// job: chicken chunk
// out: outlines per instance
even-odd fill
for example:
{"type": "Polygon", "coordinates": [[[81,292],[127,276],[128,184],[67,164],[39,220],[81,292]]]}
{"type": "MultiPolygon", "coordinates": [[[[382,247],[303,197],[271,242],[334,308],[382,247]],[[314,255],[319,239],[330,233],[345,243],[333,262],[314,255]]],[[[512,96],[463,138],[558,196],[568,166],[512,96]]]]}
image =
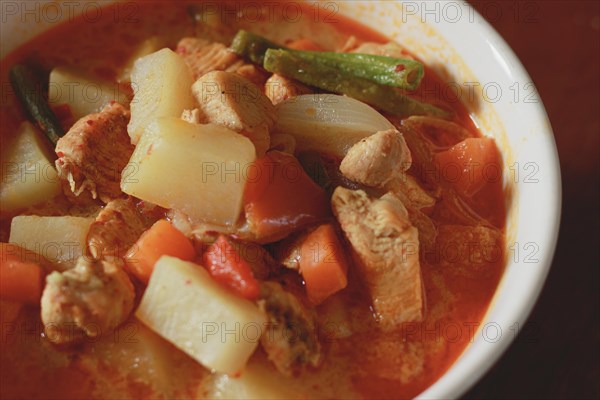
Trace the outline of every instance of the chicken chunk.
{"type": "Polygon", "coordinates": [[[217,42],[212,42],[204,39],[191,37],[187,37],[180,40],[176,48],[176,52],[182,56],[192,72],[194,79],[198,78],[209,72],[217,70],[224,71],[236,66],[240,66],[244,63],[237,55],[229,50],[224,44],[217,42]]]}
{"type": "Polygon", "coordinates": [[[410,152],[401,133],[394,129],[384,131],[380,131],[358,142],[351,147],[342,161],[340,167],[340,171],[348,178],[359,183],[370,186],[381,187],[391,180],[401,176],[410,166],[412,161],[410,152]]]}
{"type": "Polygon", "coordinates": [[[126,166],[134,149],[127,132],[127,127],[130,116],[130,112],[117,102],[112,102],[99,113],[89,115],[76,122],[66,135],[59,139],[56,148],[57,159],[55,163],[59,176],[69,182],[71,191],[77,196],[86,191],[90,192],[94,198],[99,198],[105,203],[122,195],[120,187],[121,173],[126,166]]]}
{"type": "Polygon", "coordinates": [[[108,257],[123,257],[127,251],[136,241],[144,231],[148,229],[157,218],[150,213],[143,214],[137,207],[133,198],[112,200],[100,212],[90,227],[87,238],[88,251],[92,258],[99,260],[108,257]]]}
{"type": "Polygon", "coordinates": [[[276,367],[278,371],[287,376],[300,372],[304,366],[318,366],[321,359],[321,347],[318,340],[315,322],[315,315],[297,299],[295,295],[287,291],[278,282],[263,282],[261,286],[261,299],[258,306],[267,314],[269,326],[261,337],[261,343],[269,359],[276,367]]]}
{"type": "Polygon", "coordinates": [[[273,126],[275,119],[275,109],[272,103],[255,84],[236,74],[220,71],[214,71],[204,75],[196,81],[192,87],[192,91],[199,104],[199,108],[208,122],[225,126],[248,137],[255,146],[257,155],[262,156],[269,147],[270,143],[269,129],[273,126]]]}
{"type": "Polygon", "coordinates": [[[194,79],[198,79],[200,77],[211,71],[225,71],[235,73],[249,80],[258,86],[263,86],[268,76],[265,72],[260,70],[252,64],[247,63],[226,47],[223,43],[215,42],[200,38],[187,37],[180,40],[176,48],[176,52],[182,56],[192,72],[194,79]]]}
{"type": "Polygon", "coordinates": [[[374,309],[383,331],[389,331],[398,327],[401,323],[422,320],[424,304],[419,256],[419,246],[418,231],[410,222],[407,211],[399,199],[393,193],[387,193],[379,199],[370,199],[364,191],[346,189],[339,186],[334,192],[332,198],[332,208],[348,240],[352,246],[357,265],[372,299],[374,309]]]}
{"type": "Polygon", "coordinates": [[[311,89],[299,82],[287,78],[277,74],[273,74],[265,83],[265,95],[271,100],[274,105],[276,105],[292,97],[300,95],[314,93],[311,89]]]}
{"type": "Polygon", "coordinates": [[[48,276],[42,299],[42,320],[50,340],[57,343],[64,343],[76,340],[85,335],[92,337],[111,331],[127,318],[133,309],[135,293],[133,285],[128,275],[123,269],[122,257],[141,235],[158,217],[161,211],[151,207],[144,209],[137,206],[132,198],[111,200],[100,212],[90,227],[87,238],[88,254],[79,258],[74,268],[60,273],[55,272],[48,276]]]}
{"type": "Polygon", "coordinates": [[[128,276],[122,268],[122,261],[118,259],[93,260],[85,256],[81,256],[74,268],[61,273],[55,271],[47,277],[46,285],[41,300],[41,316],[48,339],[55,343],[66,343],[75,341],[84,336],[95,337],[110,331],[126,320],[133,308],[135,293],[134,288],[128,276]]]}

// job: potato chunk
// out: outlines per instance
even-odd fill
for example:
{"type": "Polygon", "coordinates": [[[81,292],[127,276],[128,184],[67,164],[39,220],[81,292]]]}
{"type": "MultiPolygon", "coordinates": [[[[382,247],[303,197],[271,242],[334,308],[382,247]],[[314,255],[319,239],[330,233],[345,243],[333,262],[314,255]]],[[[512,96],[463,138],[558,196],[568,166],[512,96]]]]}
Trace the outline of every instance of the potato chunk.
{"type": "Polygon", "coordinates": [[[182,57],[166,48],[136,60],[131,75],[131,80],[134,93],[134,97],[131,103],[131,118],[128,129],[133,145],[138,142],[147,125],[157,118],[170,116],[175,117],[180,117],[184,109],[194,109],[194,103],[191,90],[193,82],[192,74],[182,57]]]}
{"type": "Polygon", "coordinates": [[[193,217],[219,225],[232,225],[237,221],[242,205],[242,200],[248,169],[255,158],[255,149],[249,139],[224,127],[213,125],[190,124],[178,118],[161,118],[150,125],[135,150],[128,167],[122,174],[121,188],[123,192],[166,208],[173,208],[193,217]]]}
{"type": "Polygon", "coordinates": [[[90,226],[94,219],[90,218],[67,216],[51,216],[47,217],[33,216],[18,216],[12,219],[9,242],[20,246],[41,255],[53,263],[61,263],[75,260],[85,252],[86,246],[86,239],[90,226]]]}
{"type": "Polygon", "coordinates": [[[55,169],[48,156],[48,152],[36,129],[29,122],[24,122],[20,127],[16,140],[7,150],[2,157],[2,184],[0,188],[0,210],[9,212],[21,208],[25,208],[51,199],[60,193],[60,183],[55,169]]]}
{"type": "Polygon", "coordinates": [[[208,368],[222,373],[233,374],[241,372],[258,344],[259,338],[266,322],[266,317],[255,304],[234,294],[213,280],[205,269],[196,264],[183,261],[173,257],[162,256],[156,264],[148,286],[136,314],[137,318],[177,347],[208,368]]]}
{"type": "Polygon", "coordinates": [[[131,82],[131,73],[135,64],[137,60],[150,54],[154,53],[164,47],[163,42],[158,36],[153,36],[147,39],[146,39],[139,44],[125,63],[118,77],[118,82],[131,82]]]}
{"type": "Polygon", "coordinates": [[[75,121],[89,114],[97,113],[108,104],[112,101],[116,101],[122,104],[128,104],[128,97],[125,91],[112,82],[88,75],[83,72],[69,68],[61,67],[56,67],[50,73],[48,98],[51,105],[68,104],[75,121]]]}

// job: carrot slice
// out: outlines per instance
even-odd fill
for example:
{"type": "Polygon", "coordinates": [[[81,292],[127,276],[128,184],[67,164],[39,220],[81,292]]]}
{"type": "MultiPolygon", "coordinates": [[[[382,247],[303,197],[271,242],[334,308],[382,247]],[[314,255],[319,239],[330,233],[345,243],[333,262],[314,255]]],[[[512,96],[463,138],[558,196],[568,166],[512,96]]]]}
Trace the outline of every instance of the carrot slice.
{"type": "Polygon", "coordinates": [[[43,288],[43,283],[44,271],[38,263],[32,261],[31,252],[16,245],[7,243],[0,243],[0,297],[4,300],[9,300],[31,304],[39,304],[43,288]]]}
{"type": "Polygon", "coordinates": [[[462,141],[448,149],[435,155],[435,161],[439,169],[442,180],[451,185],[460,193],[468,197],[472,196],[481,190],[486,184],[496,182],[501,179],[502,173],[502,169],[500,155],[493,139],[489,138],[469,138],[462,141]]]}
{"type": "Polygon", "coordinates": [[[128,271],[138,278],[142,282],[147,284],[154,268],[154,265],[158,259],[164,255],[176,257],[186,261],[191,261],[196,257],[196,252],[190,240],[181,232],[172,225],[169,221],[163,219],[156,222],[153,226],[143,233],[136,243],[129,249],[125,257],[125,260],[128,271]]]}
{"type": "Polygon", "coordinates": [[[308,235],[301,245],[300,254],[299,268],[305,282],[308,298],[312,303],[317,304],[323,302],[327,298],[338,291],[346,287],[347,283],[347,278],[348,264],[341,241],[333,224],[329,223],[320,226],[308,235]]]}
{"type": "Polygon", "coordinates": [[[252,300],[258,298],[260,292],[258,282],[253,275],[251,267],[245,259],[235,249],[229,241],[224,235],[220,235],[216,242],[203,254],[203,264],[216,281],[228,287],[241,296],[247,299],[252,300]]]}

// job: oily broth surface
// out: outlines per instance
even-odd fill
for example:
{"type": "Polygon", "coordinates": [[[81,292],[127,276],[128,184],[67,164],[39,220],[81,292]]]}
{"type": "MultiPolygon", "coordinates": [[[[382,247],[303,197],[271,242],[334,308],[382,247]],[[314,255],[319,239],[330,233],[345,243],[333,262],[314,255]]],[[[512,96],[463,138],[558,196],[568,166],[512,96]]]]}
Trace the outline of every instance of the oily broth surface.
{"type": "MultiPolygon", "coordinates": [[[[350,275],[351,285],[334,299],[344,304],[355,334],[349,338],[332,340],[335,330],[320,332],[327,358],[319,371],[309,371],[289,383],[313,397],[413,397],[430,385],[447,370],[468,344],[491,299],[502,273],[504,260],[499,259],[481,273],[461,276],[451,273],[438,264],[422,262],[422,270],[428,309],[425,321],[405,327],[397,333],[385,335],[377,332],[368,301],[355,276],[350,275]],[[447,333],[458,326],[460,334],[447,333]]],[[[153,377],[136,371],[151,366],[124,337],[111,335],[68,349],[58,349],[43,339],[38,308],[26,307],[11,327],[27,326],[3,337],[0,359],[1,397],[20,397],[41,398],[50,395],[69,398],[98,397],[153,397],[157,392],[166,391],[172,396],[208,396],[211,377],[191,359],[164,344],[174,355],[168,361],[181,367],[172,376],[180,377],[168,382],[168,389],[159,383],[149,385],[147,380],[153,377]],[[131,357],[141,357],[137,367],[131,357]]],[[[167,46],[174,47],[179,38],[195,34],[197,29],[190,17],[187,2],[140,2],[134,15],[115,19],[110,6],[99,20],[92,22],[81,19],[44,34],[10,55],[0,63],[1,84],[6,88],[8,68],[16,62],[32,63],[47,71],[58,65],[73,66],[113,80],[138,43],[151,36],[158,36],[167,46]]],[[[223,30],[236,30],[236,24],[279,41],[304,37],[310,38],[326,49],[340,47],[351,33],[361,40],[386,42],[384,37],[338,15],[334,22],[315,17],[314,9],[303,6],[303,17],[291,23],[281,12],[257,19],[237,18],[223,30]]],[[[22,115],[10,93],[0,104],[1,121],[0,134],[3,150],[13,138],[22,115]]],[[[501,183],[482,197],[496,202],[490,216],[503,229],[504,212],[501,183]]],[[[457,120],[476,137],[481,136],[460,104],[447,104],[457,112],[457,120]]],[[[35,210],[40,214],[55,214],[64,200],[59,199],[35,210]]],[[[7,241],[11,215],[3,215],[0,221],[0,239],[7,241]]],[[[428,69],[423,85],[430,88],[440,83],[428,69]]],[[[270,366],[259,349],[252,362],[270,366]]],[[[124,328],[137,329],[151,336],[132,319],[124,328]]],[[[213,19],[206,22],[218,27],[219,22],[213,19]]]]}

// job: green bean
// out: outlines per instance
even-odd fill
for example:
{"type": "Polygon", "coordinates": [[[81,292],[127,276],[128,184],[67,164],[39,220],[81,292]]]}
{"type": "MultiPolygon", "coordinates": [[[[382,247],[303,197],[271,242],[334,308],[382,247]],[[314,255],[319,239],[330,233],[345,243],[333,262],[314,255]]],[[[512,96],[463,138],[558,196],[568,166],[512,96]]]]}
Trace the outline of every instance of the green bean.
{"type": "Polygon", "coordinates": [[[12,67],[9,72],[9,78],[13,89],[17,97],[26,111],[29,117],[42,131],[55,146],[58,139],[64,135],[64,131],[56,116],[43,96],[41,84],[32,70],[28,67],[24,65],[19,64],[12,67]]]}
{"type": "Polygon", "coordinates": [[[262,66],[267,49],[271,48],[276,49],[284,48],[284,47],[276,44],[262,37],[240,29],[233,40],[230,49],[235,53],[251,61],[252,62],[262,66]]]}
{"type": "Polygon", "coordinates": [[[291,78],[308,85],[339,94],[343,94],[372,105],[388,113],[402,117],[413,115],[431,115],[441,117],[449,117],[448,112],[430,104],[423,103],[408,96],[396,88],[375,83],[362,77],[357,77],[354,73],[338,68],[327,62],[321,62],[318,58],[303,55],[302,52],[279,49],[268,49],[265,54],[263,66],[268,71],[291,78]]]}
{"type": "Polygon", "coordinates": [[[235,53],[263,66],[265,53],[269,49],[281,49],[289,51],[301,58],[312,61],[320,65],[326,65],[339,70],[347,75],[366,79],[375,83],[387,86],[397,87],[408,90],[414,90],[419,86],[424,74],[424,67],[420,62],[413,60],[366,54],[327,52],[320,52],[293,50],[275,44],[262,37],[243,30],[240,30],[233,40],[231,48],[235,53]]]}

